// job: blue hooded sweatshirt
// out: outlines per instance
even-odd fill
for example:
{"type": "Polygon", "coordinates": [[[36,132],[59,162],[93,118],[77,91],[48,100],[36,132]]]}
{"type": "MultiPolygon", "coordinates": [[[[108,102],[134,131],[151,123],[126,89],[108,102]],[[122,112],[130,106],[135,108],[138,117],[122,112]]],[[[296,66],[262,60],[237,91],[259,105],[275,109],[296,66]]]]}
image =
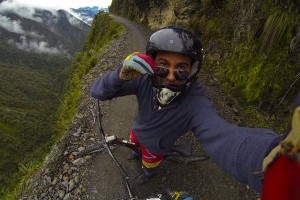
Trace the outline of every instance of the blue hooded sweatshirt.
{"type": "Polygon", "coordinates": [[[148,75],[143,75],[131,81],[124,81],[120,79],[117,70],[108,73],[96,80],[91,89],[91,96],[100,100],[109,100],[113,98],[128,95],[136,95],[138,103],[138,114],[134,126],[136,136],[143,145],[151,152],[159,154],[164,154],[170,151],[170,148],[177,139],[188,131],[192,131],[193,133],[204,146],[205,149],[214,162],[225,171],[240,181],[249,185],[257,191],[260,191],[262,186],[260,179],[252,174],[262,170],[262,162],[264,158],[271,149],[281,141],[282,136],[274,133],[269,129],[241,127],[228,123],[218,115],[210,100],[206,96],[200,83],[196,81],[186,92],[177,97],[169,104],[159,109],[157,102],[156,95],[151,80],[148,75]]]}

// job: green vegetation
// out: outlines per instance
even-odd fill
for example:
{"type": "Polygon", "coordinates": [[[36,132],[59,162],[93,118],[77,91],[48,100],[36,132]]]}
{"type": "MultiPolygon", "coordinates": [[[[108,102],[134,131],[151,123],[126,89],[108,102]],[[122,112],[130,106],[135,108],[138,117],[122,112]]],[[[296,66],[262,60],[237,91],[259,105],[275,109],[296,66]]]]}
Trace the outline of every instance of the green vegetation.
{"type": "MultiPolygon", "coordinates": [[[[109,12],[114,13],[118,15],[136,22],[146,25],[148,24],[147,17],[148,13],[150,10],[150,2],[147,0],[123,0],[121,1],[112,1],[111,5],[109,8],[109,12]]],[[[162,6],[166,3],[162,1],[154,0],[152,3],[162,6]]]]}
{"type": "MultiPolygon", "coordinates": [[[[191,22],[191,26],[195,29],[202,29],[205,42],[210,42],[211,38],[214,37],[215,43],[219,47],[214,49],[219,56],[218,62],[222,62],[218,67],[215,62],[210,63],[209,67],[213,68],[215,73],[223,82],[226,89],[230,91],[244,103],[254,105],[273,114],[281,99],[295,80],[297,73],[299,73],[299,54],[296,56],[291,53],[290,48],[291,41],[295,35],[295,31],[300,21],[299,11],[291,1],[286,2],[269,0],[262,2],[258,1],[242,4],[238,1],[233,0],[213,8],[210,5],[210,10],[218,10],[217,14],[200,9],[191,22]]],[[[291,104],[300,85],[299,80],[293,87],[284,102],[286,106],[291,104]]]]}
{"type": "Polygon", "coordinates": [[[53,143],[52,135],[53,133],[53,124],[56,122],[55,113],[59,104],[58,95],[62,92],[65,76],[63,73],[66,67],[71,64],[71,60],[66,58],[44,54],[32,54],[7,47],[4,50],[1,45],[0,55],[6,52],[4,57],[1,56],[0,71],[0,89],[1,93],[0,98],[0,168],[1,172],[0,177],[0,183],[1,187],[0,194],[0,198],[18,183],[24,174],[26,168],[35,168],[37,162],[42,162],[41,158],[45,156],[53,143]]]}
{"type": "Polygon", "coordinates": [[[296,1],[274,1],[276,0],[246,2],[242,3],[238,1],[232,0],[230,1],[206,1],[207,5],[198,5],[198,12],[194,14],[190,22],[190,27],[200,34],[204,40],[204,45],[211,48],[207,50],[205,67],[210,70],[221,80],[224,89],[239,99],[239,104],[245,105],[252,105],[253,109],[249,112],[253,115],[259,115],[258,112],[252,112],[258,108],[272,115],[282,115],[286,117],[290,107],[300,87],[300,81],[298,80],[300,59],[299,50],[291,49],[292,40],[297,37],[297,29],[300,21],[299,8],[296,1]]]}
{"type": "Polygon", "coordinates": [[[114,21],[105,12],[100,12],[95,18],[86,41],[83,52],[77,54],[72,65],[69,59],[51,56],[44,54],[32,54],[12,49],[0,50],[0,55],[3,60],[0,64],[0,89],[1,93],[0,98],[0,168],[1,172],[0,179],[1,188],[0,193],[0,199],[14,199],[18,189],[24,182],[24,180],[42,164],[45,157],[49,152],[52,146],[63,137],[76,111],[82,92],[82,78],[91,68],[95,66],[100,58],[103,47],[116,38],[123,32],[123,28],[114,21]]]}

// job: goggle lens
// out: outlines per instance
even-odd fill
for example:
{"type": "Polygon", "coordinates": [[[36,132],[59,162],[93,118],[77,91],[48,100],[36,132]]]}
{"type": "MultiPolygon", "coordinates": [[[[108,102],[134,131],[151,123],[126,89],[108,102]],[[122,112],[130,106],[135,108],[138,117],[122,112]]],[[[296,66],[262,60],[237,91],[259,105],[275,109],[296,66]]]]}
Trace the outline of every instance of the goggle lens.
{"type": "MultiPolygon", "coordinates": [[[[189,75],[189,72],[186,71],[181,69],[175,69],[174,74],[176,79],[180,81],[182,81],[188,79],[189,75]]],[[[167,77],[170,72],[168,68],[167,67],[157,66],[157,71],[156,69],[155,75],[159,76],[159,77],[163,78],[167,77]]]]}

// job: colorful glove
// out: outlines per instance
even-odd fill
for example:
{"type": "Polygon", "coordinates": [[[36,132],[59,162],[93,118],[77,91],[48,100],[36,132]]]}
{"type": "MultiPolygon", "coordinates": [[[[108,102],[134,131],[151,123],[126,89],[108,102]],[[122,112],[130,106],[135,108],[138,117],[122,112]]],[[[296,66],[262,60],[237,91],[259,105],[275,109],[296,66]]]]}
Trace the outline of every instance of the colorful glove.
{"type": "Polygon", "coordinates": [[[287,199],[292,200],[296,200],[300,199],[300,92],[299,94],[294,107],[295,107],[292,122],[292,129],[284,140],[276,147],[272,150],[268,156],[264,159],[263,168],[265,174],[263,183],[262,200],[272,200],[274,199],[283,200],[287,199]]]}
{"type": "Polygon", "coordinates": [[[153,75],[155,71],[155,64],[153,60],[150,56],[144,55],[138,52],[134,52],[127,56],[126,58],[123,62],[123,64],[119,74],[119,77],[123,80],[131,80],[141,75],[142,74],[146,74],[153,75]]]}

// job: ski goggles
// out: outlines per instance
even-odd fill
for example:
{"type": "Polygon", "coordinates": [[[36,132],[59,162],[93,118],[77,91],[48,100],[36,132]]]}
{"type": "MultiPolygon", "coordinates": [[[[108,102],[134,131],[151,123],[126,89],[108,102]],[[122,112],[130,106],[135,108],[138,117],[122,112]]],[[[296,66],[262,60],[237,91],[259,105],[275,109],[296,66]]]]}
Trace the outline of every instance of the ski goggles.
{"type": "MultiPolygon", "coordinates": [[[[189,78],[190,74],[188,71],[180,69],[175,69],[174,71],[174,75],[177,80],[182,81],[187,80],[189,78]]],[[[158,77],[163,78],[167,77],[170,72],[170,71],[167,67],[161,66],[156,66],[156,70],[155,75],[160,76],[158,77]]]]}

